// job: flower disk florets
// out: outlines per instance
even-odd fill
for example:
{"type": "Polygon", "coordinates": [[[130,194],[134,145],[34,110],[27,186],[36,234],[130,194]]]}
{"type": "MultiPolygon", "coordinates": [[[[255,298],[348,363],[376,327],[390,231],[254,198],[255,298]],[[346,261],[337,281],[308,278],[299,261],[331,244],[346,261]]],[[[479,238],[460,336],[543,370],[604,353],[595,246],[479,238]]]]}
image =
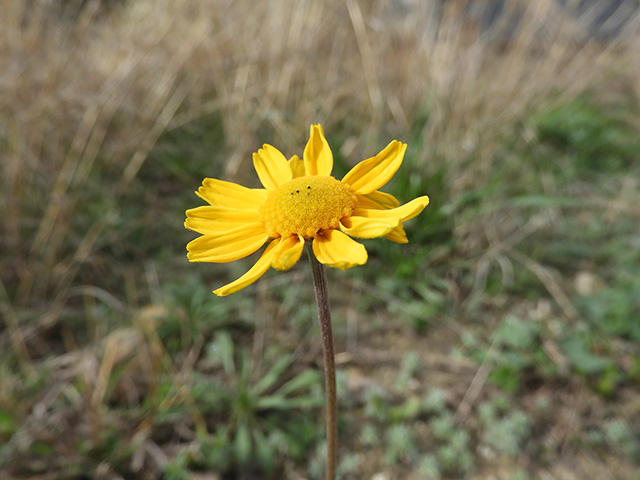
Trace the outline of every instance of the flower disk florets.
{"type": "Polygon", "coordinates": [[[323,176],[311,175],[296,178],[271,191],[260,210],[261,219],[268,234],[272,237],[286,237],[297,234],[307,238],[314,238],[320,231],[338,228],[341,219],[351,214],[357,205],[357,196],[349,185],[343,183],[330,176],[323,176]]]}

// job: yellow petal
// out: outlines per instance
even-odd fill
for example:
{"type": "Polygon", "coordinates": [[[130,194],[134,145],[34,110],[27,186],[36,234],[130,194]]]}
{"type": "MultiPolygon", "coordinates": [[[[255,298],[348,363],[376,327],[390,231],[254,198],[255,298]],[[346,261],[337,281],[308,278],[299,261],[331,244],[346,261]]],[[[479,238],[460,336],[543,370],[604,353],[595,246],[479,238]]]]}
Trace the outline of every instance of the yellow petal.
{"type": "Polygon", "coordinates": [[[205,262],[224,263],[243,258],[255,252],[266,242],[269,237],[261,223],[256,223],[252,224],[248,224],[217,234],[209,234],[196,238],[187,245],[188,255],[188,259],[193,262],[205,262]]]}
{"type": "Polygon", "coordinates": [[[286,159],[282,153],[273,146],[265,144],[262,149],[253,154],[254,167],[264,187],[268,190],[273,190],[292,179],[292,172],[286,159]]]}
{"type": "Polygon", "coordinates": [[[219,296],[225,296],[236,292],[252,284],[268,270],[274,258],[275,250],[280,243],[280,239],[276,239],[266,248],[262,255],[249,271],[236,280],[212,292],[219,296]]]}
{"type": "Polygon", "coordinates": [[[358,206],[361,208],[386,209],[396,208],[396,207],[400,206],[400,202],[392,195],[380,191],[376,191],[366,195],[358,195],[358,206]]]}
{"type": "Polygon", "coordinates": [[[213,206],[227,206],[242,209],[257,209],[263,204],[267,196],[267,191],[263,189],[250,189],[237,184],[216,179],[206,178],[196,194],[213,206]]]}
{"type": "Polygon", "coordinates": [[[310,138],[304,150],[303,156],[306,175],[318,175],[327,176],[331,174],[333,166],[333,156],[327,141],[324,136],[322,126],[319,124],[310,126],[310,138]]]}
{"type": "Polygon", "coordinates": [[[288,160],[289,166],[292,172],[294,178],[305,176],[305,170],[304,163],[296,154],[288,160]]]}
{"type": "Polygon", "coordinates": [[[408,243],[408,239],[403,227],[400,225],[392,230],[389,234],[385,235],[385,238],[396,243],[404,244],[408,243]]]}
{"type": "Polygon", "coordinates": [[[354,188],[356,194],[363,195],[369,194],[377,190],[389,181],[401,165],[407,145],[394,140],[387,147],[374,157],[370,158],[359,163],[348,172],[341,181],[348,184],[354,188]]]}
{"type": "Polygon", "coordinates": [[[340,228],[341,231],[353,237],[362,238],[376,238],[384,236],[388,234],[396,228],[400,223],[400,219],[396,217],[385,219],[369,218],[352,216],[342,220],[340,228]]]}
{"type": "Polygon", "coordinates": [[[403,222],[415,217],[428,205],[429,201],[428,196],[421,196],[411,201],[406,204],[396,208],[386,210],[361,208],[357,207],[352,213],[352,216],[359,216],[371,218],[389,218],[398,217],[403,222]]]}
{"type": "Polygon", "coordinates": [[[281,240],[276,250],[274,259],[272,263],[272,267],[278,270],[287,270],[297,263],[301,255],[304,244],[304,237],[297,235],[293,235],[281,240]]]}
{"type": "Polygon", "coordinates": [[[329,230],[315,237],[312,245],[315,256],[323,264],[343,270],[366,263],[368,257],[365,246],[353,240],[348,236],[337,230],[329,230]]]}
{"type": "Polygon", "coordinates": [[[233,208],[214,206],[202,206],[186,211],[187,218],[185,222],[185,227],[202,234],[212,233],[213,234],[223,233],[227,231],[243,225],[260,223],[260,215],[258,210],[240,210],[233,208]]]}

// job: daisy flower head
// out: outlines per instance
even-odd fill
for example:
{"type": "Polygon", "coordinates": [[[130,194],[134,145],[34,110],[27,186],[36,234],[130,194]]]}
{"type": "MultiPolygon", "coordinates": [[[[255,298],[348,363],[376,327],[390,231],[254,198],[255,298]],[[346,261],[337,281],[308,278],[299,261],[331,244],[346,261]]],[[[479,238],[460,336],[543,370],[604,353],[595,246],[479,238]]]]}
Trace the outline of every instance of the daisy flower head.
{"type": "Polygon", "coordinates": [[[187,210],[185,227],[202,235],[187,244],[188,259],[193,262],[225,263],[243,258],[257,251],[267,242],[267,247],[252,268],[238,279],[214,291],[216,295],[224,296],[236,292],[253,283],[271,267],[280,270],[287,270],[299,261],[305,242],[311,242],[314,255],[320,263],[343,270],[366,263],[368,257],[365,247],[353,238],[366,239],[384,237],[396,243],[408,243],[402,223],[418,215],[429,203],[428,196],[421,196],[403,205],[393,196],[378,190],[389,181],[401,165],[407,145],[394,140],[377,155],[354,166],[340,181],[332,176],[333,157],[321,125],[311,125],[310,138],[304,150],[302,161],[296,155],[288,160],[274,146],[266,145],[253,154],[254,167],[264,188],[251,189],[230,182],[209,178],[205,179],[196,194],[210,205],[187,210]]]}

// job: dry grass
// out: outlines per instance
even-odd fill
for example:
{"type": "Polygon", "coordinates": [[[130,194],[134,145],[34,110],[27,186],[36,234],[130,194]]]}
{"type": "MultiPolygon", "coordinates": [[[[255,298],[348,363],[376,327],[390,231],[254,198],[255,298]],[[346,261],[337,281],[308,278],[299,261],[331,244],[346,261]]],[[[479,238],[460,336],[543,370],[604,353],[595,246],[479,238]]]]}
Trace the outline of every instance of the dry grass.
{"type": "MultiPolygon", "coordinates": [[[[58,334],[75,296],[100,298],[127,310],[135,305],[97,288],[79,296],[77,288],[84,288],[83,273],[96,267],[95,251],[117,244],[107,232],[121,211],[123,199],[132,189],[145,188],[136,178],[162,135],[213,117],[219,119],[224,141],[212,149],[211,158],[229,179],[241,177],[249,166],[250,153],[263,142],[275,143],[287,153],[301,152],[309,124],[319,122],[345,140],[342,152],[355,162],[392,137],[404,140],[417,127],[424,146],[414,161],[427,174],[440,168],[432,159],[446,159],[447,185],[452,197],[489,180],[495,149],[506,130],[547,102],[574,97],[592,88],[612,95],[624,88],[640,96],[639,44],[633,23],[615,40],[594,39],[554,1],[510,2],[488,32],[484,29],[481,10],[472,1],[308,1],[195,0],[190,2],[140,0],[116,3],[107,8],[100,1],[89,1],[75,18],[56,10],[54,1],[30,2],[0,0],[0,187],[0,307],[6,330],[0,335],[0,350],[13,352],[27,375],[50,355],[47,332],[58,334]],[[79,227],[76,218],[85,205],[88,191],[103,198],[99,215],[79,227]]],[[[106,381],[119,359],[106,355],[82,360],[92,364],[95,380],[86,379],[85,398],[70,399],[89,406],[96,419],[104,412],[106,381]]],[[[133,336],[144,353],[139,369],[152,375],[167,358],[156,338],[140,330],[133,336]]],[[[57,349],[72,351],[77,347],[71,337],[53,340],[57,349]]],[[[459,234],[471,236],[487,226],[470,223],[459,234]]],[[[107,333],[103,326],[89,334],[90,346],[107,333]]],[[[179,386],[185,383],[176,367],[165,365],[179,386]]],[[[147,292],[141,296],[153,296],[153,272],[147,271],[147,292]]],[[[123,354],[106,339],[107,351],[116,356],[123,354]]],[[[95,437],[101,422],[90,426],[95,437]]],[[[194,411],[192,422],[201,422],[194,411]]]]}
{"type": "Polygon", "coordinates": [[[2,94],[0,109],[3,115],[3,250],[19,252],[2,280],[19,286],[11,298],[23,306],[46,297],[55,299],[45,324],[57,317],[80,264],[87,262],[106,224],[101,218],[85,232],[74,232],[74,251],[65,251],[75,210],[97,161],[119,174],[109,189],[109,202],[117,205],[162,133],[214,113],[219,113],[224,131],[225,170],[231,177],[246,168],[250,153],[262,140],[256,133],[268,125],[285,150],[298,151],[306,132],[300,126],[320,121],[359,138],[351,153],[357,158],[384,137],[404,136],[417,116],[429,111],[420,163],[426,166],[433,148],[447,158],[452,184],[457,191],[488,176],[490,151],[500,131],[552,96],[573,96],[604,81],[631,56],[638,42],[605,44],[585,39],[578,28],[550,1],[513,6],[496,21],[493,35],[481,31],[472,12],[464,14],[466,2],[422,3],[379,1],[362,5],[356,1],[303,3],[285,0],[274,4],[199,0],[186,7],[174,2],[132,2],[105,12],[98,8],[100,2],[90,2],[74,21],[50,14],[48,5],[6,1],[2,4],[2,94]],[[517,28],[510,24],[512,15],[523,16],[517,28]],[[476,160],[469,166],[470,152],[476,160]]]}

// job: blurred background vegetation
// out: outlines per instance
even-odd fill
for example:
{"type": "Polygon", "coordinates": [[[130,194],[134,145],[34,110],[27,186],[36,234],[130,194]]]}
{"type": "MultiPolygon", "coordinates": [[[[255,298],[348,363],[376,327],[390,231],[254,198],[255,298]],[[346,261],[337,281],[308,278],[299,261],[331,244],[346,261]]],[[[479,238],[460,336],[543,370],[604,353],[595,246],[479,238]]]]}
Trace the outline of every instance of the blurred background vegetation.
{"type": "Polygon", "coordinates": [[[266,142],[289,155],[302,153],[311,123],[322,123],[336,158],[336,177],[395,138],[409,144],[404,164],[387,189],[402,201],[427,193],[433,201],[422,215],[408,224],[409,246],[370,240],[368,265],[345,272],[329,271],[339,370],[341,479],[636,479],[640,461],[640,233],[640,132],[640,46],[636,1],[288,0],[197,0],[186,2],[139,0],[0,0],[0,477],[23,479],[323,479],[323,404],[320,346],[308,268],[303,262],[287,272],[270,272],[251,288],[227,298],[216,298],[210,291],[246,272],[252,259],[221,265],[187,263],[184,246],[194,235],[183,229],[184,211],[201,203],[193,194],[205,176],[258,186],[250,155],[266,142]]]}

